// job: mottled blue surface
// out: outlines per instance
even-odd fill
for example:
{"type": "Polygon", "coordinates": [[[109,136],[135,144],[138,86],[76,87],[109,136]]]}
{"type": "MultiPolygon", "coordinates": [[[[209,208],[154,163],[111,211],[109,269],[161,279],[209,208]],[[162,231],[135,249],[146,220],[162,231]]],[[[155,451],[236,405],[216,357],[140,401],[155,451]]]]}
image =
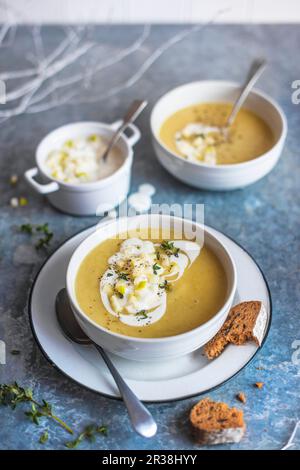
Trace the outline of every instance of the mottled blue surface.
{"type": "MultiPolygon", "coordinates": [[[[34,165],[34,151],[38,142],[47,132],[60,125],[82,119],[112,121],[118,118],[132,98],[143,96],[149,100],[149,106],[138,122],[144,136],[136,148],[132,185],[132,191],[142,182],[150,181],[159,189],[153,202],[196,202],[205,204],[205,221],[238,240],[253,255],[262,268],[269,282],[273,299],[273,322],[269,337],[263,349],[242,373],[209,395],[214,399],[236,404],[235,394],[242,390],[247,396],[247,403],[243,407],[247,424],[247,435],[240,444],[228,447],[238,449],[279,449],[287,441],[296,420],[300,418],[299,401],[300,365],[292,361],[293,341],[300,340],[299,315],[299,151],[300,107],[291,103],[291,83],[300,77],[299,50],[300,26],[279,26],[247,25],[243,26],[210,26],[204,32],[194,33],[167,51],[134,86],[128,88],[110,100],[82,105],[76,103],[37,114],[20,116],[2,123],[0,129],[0,200],[1,208],[0,231],[0,338],[5,340],[8,351],[15,349],[21,350],[21,356],[7,354],[7,365],[0,365],[1,382],[18,381],[34,388],[38,396],[46,398],[53,404],[58,415],[79,429],[92,421],[105,422],[109,427],[108,438],[99,438],[96,444],[84,443],[80,448],[127,449],[195,449],[188,430],[188,411],[199,397],[173,403],[149,406],[159,426],[158,435],[151,440],[144,440],[132,432],[122,403],[99,396],[82,388],[63,376],[47,362],[32,337],[27,314],[27,301],[33,278],[47,254],[30,252],[29,240],[16,228],[22,223],[29,221],[33,223],[49,222],[55,233],[51,251],[72,234],[92,224],[95,218],[76,218],[62,214],[51,208],[43,198],[31,193],[23,180],[15,189],[10,187],[8,181],[12,173],[22,174],[26,169],[34,165]],[[252,58],[263,55],[269,58],[270,66],[260,82],[260,87],[278,100],[286,113],[289,127],[288,137],[281,160],[270,175],[248,188],[234,192],[214,193],[195,190],[180,183],[161,168],[155,158],[150,142],[149,121],[150,110],[157,98],[172,87],[192,80],[212,78],[242,80],[252,58]],[[9,206],[10,198],[16,194],[29,197],[28,207],[14,209],[9,206]],[[258,380],[266,383],[262,390],[255,389],[252,384],[258,380]],[[29,255],[24,255],[24,245],[29,255]]],[[[14,411],[0,408],[0,449],[39,449],[38,436],[46,426],[49,430],[50,439],[44,448],[60,449],[68,436],[55,425],[41,424],[41,430],[26,420],[21,409],[14,411]]],[[[98,32],[107,44],[120,44],[129,37],[135,38],[141,27],[111,27],[107,29],[99,25],[98,32]]],[[[153,29],[146,47],[155,48],[175,27],[158,26],[153,29]]],[[[26,29],[18,28],[18,34],[24,37],[18,53],[21,58],[26,46],[26,29]]],[[[1,72],[6,66],[18,68],[8,53],[1,63],[1,72]]],[[[45,44],[50,44],[56,33],[55,28],[48,27],[45,44]]],[[[124,77],[132,65],[133,58],[129,57],[123,62],[124,77]]]]}

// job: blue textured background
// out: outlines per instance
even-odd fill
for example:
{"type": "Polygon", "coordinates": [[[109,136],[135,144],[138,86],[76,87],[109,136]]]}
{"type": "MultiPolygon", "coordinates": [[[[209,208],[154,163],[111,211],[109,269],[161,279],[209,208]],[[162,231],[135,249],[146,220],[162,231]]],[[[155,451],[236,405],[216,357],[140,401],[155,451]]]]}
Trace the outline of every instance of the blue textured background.
{"type": "MultiPolygon", "coordinates": [[[[1,208],[0,231],[0,338],[5,340],[8,350],[21,349],[21,356],[7,355],[7,365],[0,365],[0,382],[18,381],[34,388],[38,396],[46,398],[53,404],[58,415],[79,429],[93,421],[108,423],[109,432],[108,438],[99,438],[96,444],[85,443],[80,448],[127,449],[194,449],[194,444],[189,434],[187,420],[189,408],[197,401],[197,397],[174,403],[149,406],[159,426],[158,435],[151,440],[143,440],[132,432],[122,403],[107,399],[85,390],[60,374],[46,361],[35,343],[31,333],[27,313],[27,301],[33,278],[46,256],[31,249],[27,238],[18,232],[18,225],[29,221],[33,223],[48,222],[56,234],[50,252],[70,235],[92,224],[95,218],[76,218],[62,214],[51,208],[43,198],[31,193],[23,181],[13,190],[7,181],[12,173],[22,174],[27,168],[34,166],[34,151],[38,142],[47,132],[60,125],[77,120],[101,120],[110,122],[118,118],[132,98],[144,96],[150,104],[138,122],[144,136],[136,148],[132,185],[132,191],[142,182],[152,182],[158,190],[153,202],[196,202],[205,204],[205,221],[234,238],[251,252],[262,268],[269,282],[273,299],[273,322],[269,337],[263,349],[242,373],[210,395],[214,399],[236,404],[235,393],[244,390],[248,400],[243,407],[247,424],[247,435],[240,444],[228,447],[242,449],[278,449],[285,444],[299,415],[299,388],[300,366],[292,363],[293,341],[300,340],[299,315],[299,151],[300,107],[291,103],[291,83],[300,77],[299,51],[300,29],[298,25],[282,26],[245,25],[241,26],[209,26],[203,34],[195,33],[166,52],[135,85],[110,100],[82,105],[76,103],[38,114],[19,116],[0,125],[0,200],[1,208]],[[272,173],[261,181],[243,190],[225,193],[213,193],[195,190],[180,183],[163,170],[155,159],[150,140],[149,123],[150,110],[157,98],[172,87],[193,80],[212,78],[242,80],[252,59],[262,55],[268,58],[270,66],[258,85],[280,102],[288,118],[289,132],[282,158],[272,173]],[[10,198],[17,194],[28,196],[29,204],[26,208],[12,209],[9,204],[10,198]],[[252,384],[258,380],[266,383],[262,390],[255,389],[252,384]]],[[[60,449],[68,436],[55,425],[45,423],[38,428],[26,420],[21,409],[14,412],[0,408],[0,449],[37,449],[42,447],[38,442],[39,433],[45,428],[49,429],[50,440],[43,448],[60,449]]],[[[124,39],[135,36],[140,27],[99,27],[98,32],[109,43],[121,44],[124,39]]],[[[156,47],[173,27],[158,26],[153,28],[148,47],[156,47]]],[[[25,29],[19,28],[17,33],[25,38],[18,42],[20,50],[16,51],[20,58],[27,47],[25,29]]],[[[17,68],[18,64],[8,54],[1,67],[17,68]]],[[[55,26],[46,30],[46,43],[50,44],[56,34],[55,26]]],[[[130,69],[131,57],[123,63],[124,73],[130,69]]]]}

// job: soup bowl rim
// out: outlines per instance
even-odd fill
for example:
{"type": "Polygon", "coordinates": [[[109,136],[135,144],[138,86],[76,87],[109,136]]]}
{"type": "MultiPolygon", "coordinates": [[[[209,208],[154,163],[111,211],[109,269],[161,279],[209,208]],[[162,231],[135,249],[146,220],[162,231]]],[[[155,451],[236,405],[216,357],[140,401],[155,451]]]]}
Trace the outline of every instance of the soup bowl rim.
{"type": "MultiPolygon", "coordinates": [[[[153,214],[150,216],[170,217],[175,221],[183,221],[202,227],[212,240],[219,245],[223,252],[229,262],[232,278],[224,302],[218,311],[207,321],[197,327],[186,332],[175,335],[155,338],[140,338],[117,333],[107,329],[95,322],[82,310],[72,289],[74,284],[80,263],[75,263],[76,274],[73,276],[72,262],[82,245],[95,235],[99,230],[106,229],[108,225],[115,223],[116,219],[111,220],[99,225],[96,232],[92,233],[81,242],[73,253],[69,261],[66,277],[66,288],[71,307],[83,322],[87,322],[90,326],[110,336],[131,342],[140,344],[144,343],[165,343],[176,342],[186,338],[190,335],[194,335],[211,326],[223,316],[225,311],[227,311],[231,308],[237,284],[237,273],[234,261],[229,251],[217,236],[210,231],[209,227],[181,217],[153,214]],[[74,278],[72,282],[71,277],[74,278]]],[[[97,246],[109,238],[105,238],[100,242],[87,250],[81,261],[97,246]]],[[[132,216],[130,219],[139,219],[150,214],[132,216]]],[[[226,275],[227,283],[230,281],[226,275]]],[[[124,217],[121,219],[127,219],[130,217],[124,217]]]]}
{"type": "MultiPolygon", "coordinates": [[[[279,104],[271,97],[266,93],[258,89],[253,88],[249,95],[255,95],[267,101],[275,110],[281,122],[281,131],[279,136],[269,150],[258,156],[250,160],[243,162],[239,162],[232,164],[222,164],[212,165],[202,162],[196,163],[185,159],[173,151],[166,145],[162,141],[159,136],[159,133],[154,130],[154,113],[165,98],[170,97],[174,92],[189,88],[189,87],[199,85],[199,86],[214,85],[226,88],[239,88],[240,84],[234,81],[218,80],[200,80],[198,81],[188,82],[173,88],[161,96],[156,102],[152,109],[150,117],[150,125],[152,137],[161,148],[171,156],[186,164],[196,168],[206,168],[212,171],[230,171],[234,169],[246,169],[256,165],[262,162],[270,157],[274,150],[279,149],[287,134],[287,120],[283,110],[279,104]]],[[[216,101],[195,101],[194,105],[207,102],[212,104],[216,101]]],[[[178,108],[178,111],[185,108],[186,106],[181,107],[183,108],[178,108]]],[[[268,124],[269,126],[269,120],[263,119],[268,124]]],[[[221,101],[225,103],[227,101],[221,101]]],[[[172,112],[169,117],[173,114],[172,112]]]]}

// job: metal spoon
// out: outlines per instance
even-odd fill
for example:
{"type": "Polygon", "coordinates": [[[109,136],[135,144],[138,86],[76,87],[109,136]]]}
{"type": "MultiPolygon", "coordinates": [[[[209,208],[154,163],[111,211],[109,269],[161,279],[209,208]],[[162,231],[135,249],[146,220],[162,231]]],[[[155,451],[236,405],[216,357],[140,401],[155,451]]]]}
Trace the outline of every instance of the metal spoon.
{"type": "Polygon", "coordinates": [[[102,156],[103,162],[106,162],[108,156],[111,150],[115,144],[118,140],[122,133],[130,123],[134,122],[135,120],[147,105],[147,101],[141,100],[135,100],[133,102],[123,118],[122,123],[116,131],[110,141],[107,148],[102,156]]]}
{"type": "Polygon", "coordinates": [[[246,79],[237,98],[222,130],[224,135],[227,136],[228,130],[233,123],[235,119],[237,114],[244,103],[254,85],[265,69],[266,67],[266,59],[256,59],[252,64],[249,71],[246,79]]]}
{"type": "Polygon", "coordinates": [[[117,370],[104,350],[90,339],[82,330],[76,320],[70,306],[66,290],[65,288],[60,290],[56,297],[55,308],[58,321],[63,331],[69,339],[79,344],[85,344],[83,345],[93,344],[102,357],[113,377],[125,404],[133,427],[136,432],[142,436],[149,438],[154,436],[157,431],[157,425],[150,413],[125,382],[117,370]]]}

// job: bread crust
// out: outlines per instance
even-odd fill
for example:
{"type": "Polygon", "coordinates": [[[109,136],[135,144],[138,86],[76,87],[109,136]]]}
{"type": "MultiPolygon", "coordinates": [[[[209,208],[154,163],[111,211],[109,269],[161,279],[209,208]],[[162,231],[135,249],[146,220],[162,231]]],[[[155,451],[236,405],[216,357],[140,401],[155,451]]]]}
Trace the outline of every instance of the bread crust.
{"type": "Polygon", "coordinates": [[[190,421],[196,442],[201,445],[214,445],[226,443],[239,443],[245,432],[246,426],[243,417],[243,412],[235,407],[231,408],[225,403],[221,402],[214,402],[207,397],[196,404],[192,409],[190,413],[190,421]]]}

